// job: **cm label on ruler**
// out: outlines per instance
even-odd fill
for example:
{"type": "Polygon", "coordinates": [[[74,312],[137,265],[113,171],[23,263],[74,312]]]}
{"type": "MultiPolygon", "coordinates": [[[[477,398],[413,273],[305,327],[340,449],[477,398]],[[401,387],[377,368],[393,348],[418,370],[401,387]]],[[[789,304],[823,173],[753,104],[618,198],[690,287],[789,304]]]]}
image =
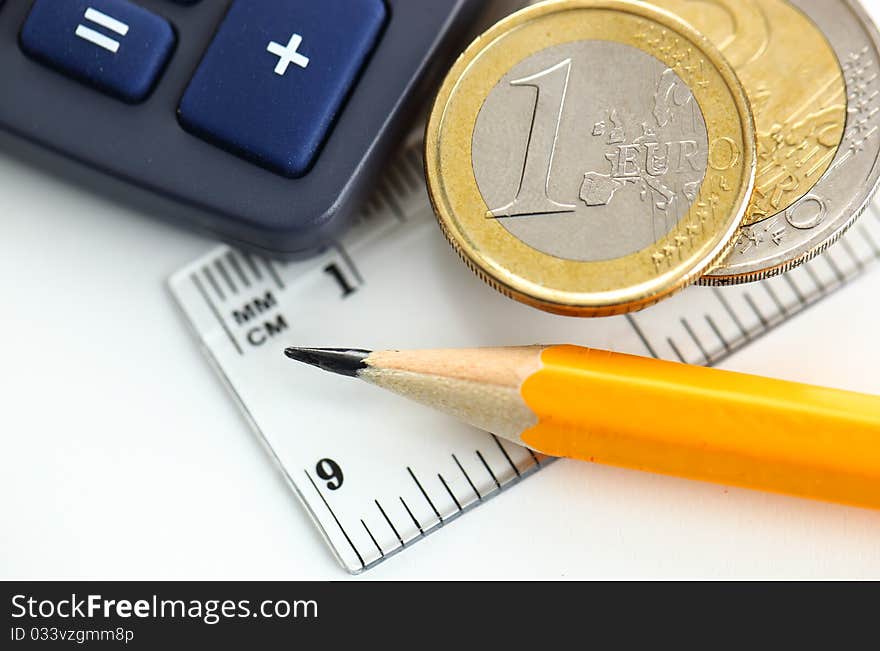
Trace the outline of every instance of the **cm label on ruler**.
{"type": "MultiPolygon", "coordinates": [[[[205,263],[191,275],[192,282],[228,337],[229,341],[239,354],[244,355],[248,350],[262,347],[287,334],[291,327],[290,317],[284,314],[279,297],[288,287],[282,277],[284,264],[228,249],[221,255],[205,263]]],[[[322,268],[327,278],[327,291],[339,296],[343,300],[354,294],[363,283],[363,279],[345,249],[340,244],[327,258],[322,268]]]]}
{"type": "Polygon", "coordinates": [[[291,318],[282,311],[280,296],[287,292],[289,284],[294,280],[301,287],[305,276],[319,274],[321,280],[317,284],[317,291],[343,300],[352,297],[366,282],[350,251],[365,246],[391,229],[426,211],[427,199],[421,175],[422,164],[415,148],[408,148],[389,166],[386,176],[342,242],[338,243],[316,258],[296,263],[277,262],[224,247],[191,265],[190,280],[224,332],[229,342],[241,356],[251,349],[260,348],[286,334],[291,330],[291,318]]]}

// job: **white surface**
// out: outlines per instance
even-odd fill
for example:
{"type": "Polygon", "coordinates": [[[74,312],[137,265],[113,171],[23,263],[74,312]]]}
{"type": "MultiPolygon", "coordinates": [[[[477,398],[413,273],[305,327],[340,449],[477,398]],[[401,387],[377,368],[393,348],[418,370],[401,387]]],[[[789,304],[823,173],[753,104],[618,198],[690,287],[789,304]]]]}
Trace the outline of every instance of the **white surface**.
{"type": "MultiPolygon", "coordinates": [[[[201,354],[165,288],[166,277],[211,247],[212,242],[154,221],[0,156],[0,273],[3,300],[0,328],[4,349],[0,391],[0,578],[346,579],[344,574],[201,354]]],[[[880,513],[583,464],[561,461],[356,580],[428,578],[880,578],[880,513]]],[[[880,347],[877,338],[879,268],[730,360],[726,368],[880,394],[880,347]]]]}

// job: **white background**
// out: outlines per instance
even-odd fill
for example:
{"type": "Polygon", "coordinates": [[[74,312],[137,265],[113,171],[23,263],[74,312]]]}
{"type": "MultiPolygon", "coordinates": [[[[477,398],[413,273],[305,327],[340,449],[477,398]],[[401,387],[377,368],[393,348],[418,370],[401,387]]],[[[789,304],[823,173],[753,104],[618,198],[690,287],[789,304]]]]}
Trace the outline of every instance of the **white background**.
{"type": "MultiPolygon", "coordinates": [[[[67,184],[0,154],[0,338],[0,578],[189,579],[347,579],[198,349],[164,286],[167,276],[211,247],[210,240],[176,229],[67,184]]],[[[562,461],[357,579],[547,578],[880,578],[880,513],[566,461],[562,461]]],[[[726,368],[880,394],[879,268],[730,360],[726,368]]],[[[865,3],[876,12],[880,2],[865,3]]]]}

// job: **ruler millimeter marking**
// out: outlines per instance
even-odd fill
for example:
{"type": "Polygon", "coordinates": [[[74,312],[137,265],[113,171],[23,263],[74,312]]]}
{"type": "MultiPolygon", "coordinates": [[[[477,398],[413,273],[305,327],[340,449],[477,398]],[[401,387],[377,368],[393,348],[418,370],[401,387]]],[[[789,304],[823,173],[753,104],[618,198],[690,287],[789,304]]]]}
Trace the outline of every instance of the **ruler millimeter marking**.
{"type": "Polygon", "coordinates": [[[359,382],[351,382],[290,362],[281,354],[284,346],[354,345],[377,349],[403,347],[456,347],[566,342],[698,364],[715,364],[822,299],[880,259],[880,214],[872,207],[841,243],[810,263],[783,276],[752,285],[724,288],[694,287],[642,313],[607,319],[579,320],[545,314],[506,299],[483,284],[460,264],[434,223],[422,180],[421,160],[413,147],[397,160],[345,239],[307,262],[277,263],[220,246],[174,275],[169,285],[198,339],[343,566],[351,572],[363,571],[403,550],[535,472],[551,460],[359,382]]]}

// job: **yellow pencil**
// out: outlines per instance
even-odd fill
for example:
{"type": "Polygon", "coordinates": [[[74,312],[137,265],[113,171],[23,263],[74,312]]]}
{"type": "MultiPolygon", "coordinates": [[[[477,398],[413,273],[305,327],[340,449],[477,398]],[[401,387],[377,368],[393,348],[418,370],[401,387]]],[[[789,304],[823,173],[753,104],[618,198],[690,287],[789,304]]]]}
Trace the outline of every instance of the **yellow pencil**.
{"type": "Polygon", "coordinates": [[[333,372],[358,378],[454,416],[470,424],[541,453],[872,508],[880,508],[880,397],[566,345],[527,347],[381,352],[341,349],[288,348],[286,356],[333,372]]]}

